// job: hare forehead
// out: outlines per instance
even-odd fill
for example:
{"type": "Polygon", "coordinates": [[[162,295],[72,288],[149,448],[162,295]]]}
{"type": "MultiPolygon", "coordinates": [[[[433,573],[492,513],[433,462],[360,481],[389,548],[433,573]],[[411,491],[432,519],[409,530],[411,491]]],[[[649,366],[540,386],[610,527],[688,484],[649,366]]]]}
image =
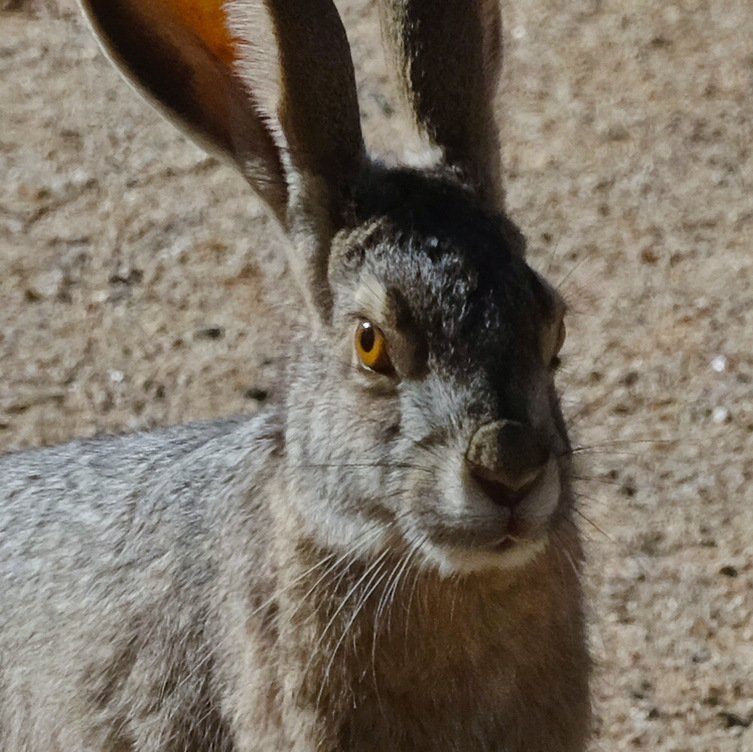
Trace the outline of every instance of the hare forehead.
{"type": "Polygon", "coordinates": [[[421,252],[413,253],[397,246],[384,253],[377,253],[363,264],[352,289],[352,301],[356,309],[376,323],[397,324],[397,328],[418,328],[435,338],[453,340],[459,337],[508,337],[516,328],[515,323],[522,318],[535,326],[540,318],[536,295],[530,280],[532,273],[526,274],[524,262],[486,260],[482,263],[476,263],[461,251],[436,257],[421,252]]]}

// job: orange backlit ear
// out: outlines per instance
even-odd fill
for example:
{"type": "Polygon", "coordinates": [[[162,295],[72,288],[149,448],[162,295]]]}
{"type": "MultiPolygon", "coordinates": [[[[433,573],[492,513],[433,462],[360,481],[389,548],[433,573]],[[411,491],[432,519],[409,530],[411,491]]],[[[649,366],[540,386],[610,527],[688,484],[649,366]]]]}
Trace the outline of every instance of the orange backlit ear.
{"type": "Polygon", "coordinates": [[[386,340],[381,330],[367,321],[361,321],[356,329],[355,340],[355,350],[361,364],[367,368],[376,372],[385,374],[393,372],[393,366],[387,351],[386,340]]]}

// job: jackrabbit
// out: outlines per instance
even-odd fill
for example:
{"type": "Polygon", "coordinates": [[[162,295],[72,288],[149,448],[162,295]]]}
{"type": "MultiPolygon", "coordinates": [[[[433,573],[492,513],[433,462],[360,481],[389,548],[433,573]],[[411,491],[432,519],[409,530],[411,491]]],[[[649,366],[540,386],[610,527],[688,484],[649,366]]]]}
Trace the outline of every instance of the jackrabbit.
{"type": "Polygon", "coordinates": [[[492,103],[502,56],[497,0],[383,0],[384,27],[412,113],[441,160],[430,169],[386,168],[365,154],[349,43],[332,0],[84,0],[85,10],[111,58],[204,144],[229,156],[270,208],[289,239],[290,264],[310,311],[311,327],[290,341],[284,397],[259,414],[61,446],[0,457],[0,748],[6,752],[256,752],[583,751],[589,732],[589,695],[580,570],[582,557],[569,486],[569,445],[552,378],[564,333],[562,299],[524,260],[524,240],[504,213],[492,103]]]}

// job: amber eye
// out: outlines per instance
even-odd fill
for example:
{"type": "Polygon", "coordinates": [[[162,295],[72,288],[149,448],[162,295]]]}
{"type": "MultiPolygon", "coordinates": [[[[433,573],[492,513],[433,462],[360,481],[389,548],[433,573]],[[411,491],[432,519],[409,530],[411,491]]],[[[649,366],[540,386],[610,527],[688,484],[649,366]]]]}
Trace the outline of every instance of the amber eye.
{"type": "Polygon", "coordinates": [[[355,349],[360,362],[367,368],[380,373],[388,373],[392,371],[393,367],[387,351],[385,338],[382,331],[367,321],[361,321],[358,325],[355,336],[355,349]]]}

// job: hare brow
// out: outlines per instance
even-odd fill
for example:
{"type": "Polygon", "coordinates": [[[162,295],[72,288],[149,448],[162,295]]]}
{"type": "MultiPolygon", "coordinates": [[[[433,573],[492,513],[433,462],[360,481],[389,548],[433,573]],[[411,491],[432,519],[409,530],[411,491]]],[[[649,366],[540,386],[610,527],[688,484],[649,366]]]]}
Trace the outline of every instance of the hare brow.
{"type": "Polygon", "coordinates": [[[365,315],[377,321],[384,321],[386,318],[391,307],[388,292],[380,280],[379,280],[372,274],[367,272],[363,275],[357,288],[354,294],[354,300],[360,311],[365,315]]]}

